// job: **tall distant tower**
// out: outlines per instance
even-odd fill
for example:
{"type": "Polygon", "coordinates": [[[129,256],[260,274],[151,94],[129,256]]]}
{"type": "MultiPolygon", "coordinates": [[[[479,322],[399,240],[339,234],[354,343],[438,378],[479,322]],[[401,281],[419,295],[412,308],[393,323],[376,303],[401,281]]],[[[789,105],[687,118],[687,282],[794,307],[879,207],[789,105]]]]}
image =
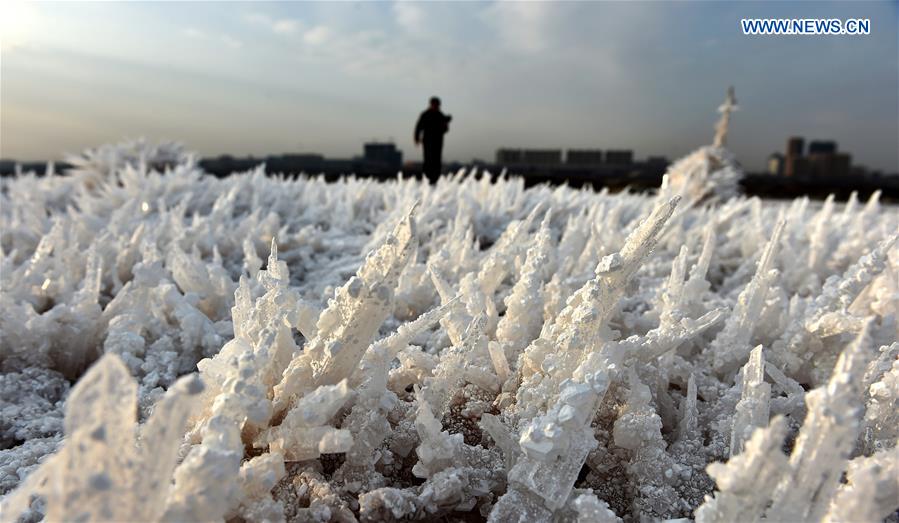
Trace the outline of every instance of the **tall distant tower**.
{"type": "Polygon", "coordinates": [[[788,139],[786,147],[786,154],[784,166],[784,176],[798,176],[804,174],[804,139],[801,137],[793,136],[788,139]]]}
{"type": "Polygon", "coordinates": [[[716,147],[722,147],[726,146],[727,136],[730,117],[732,111],[738,110],[737,101],[735,97],[735,91],[733,86],[728,88],[726,100],[717,110],[722,114],[715,127],[716,131],[713,144],[716,147]]]}

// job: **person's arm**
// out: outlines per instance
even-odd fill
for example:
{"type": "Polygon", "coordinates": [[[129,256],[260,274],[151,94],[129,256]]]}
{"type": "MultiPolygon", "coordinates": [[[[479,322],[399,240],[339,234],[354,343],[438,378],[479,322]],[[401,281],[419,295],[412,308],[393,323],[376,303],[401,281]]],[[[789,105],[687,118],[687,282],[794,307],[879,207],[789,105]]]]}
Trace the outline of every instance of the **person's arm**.
{"type": "Polygon", "coordinates": [[[452,119],[452,115],[447,115],[444,117],[443,126],[443,132],[444,134],[448,133],[449,129],[449,124],[452,119]]]}
{"type": "Polygon", "coordinates": [[[419,117],[416,125],[414,133],[414,141],[417,146],[421,141],[421,137],[423,130],[423,115],[419,117]]]}

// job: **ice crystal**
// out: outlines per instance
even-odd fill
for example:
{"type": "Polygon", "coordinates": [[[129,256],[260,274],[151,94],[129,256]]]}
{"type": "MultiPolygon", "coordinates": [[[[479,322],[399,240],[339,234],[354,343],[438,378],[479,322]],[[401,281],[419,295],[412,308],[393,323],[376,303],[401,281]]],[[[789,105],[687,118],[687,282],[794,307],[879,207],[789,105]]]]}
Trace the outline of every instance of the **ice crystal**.
{"type": "Polygon", "coordinates": [[[32,472],[19,488],[3,500],[4,517],[14,517],[28,508],[31,495],[43,496],[46,501],[46,516],[48,520],[105,520],[152,521],[160,519],[165,509],[173,470],[176,464],[184,426],[202,385],[195,375],[185,377],[176,382],[157,403],[149,420],[140,427],[136,424],[137,406],[137,386],[118,356],[108,354],[96,363],[79,381],[72,391],[67,401],[65,424],[66,439],[60,450],[32,472]]]}
{"type": "Polygon", "coordinates": [[[715,133],[712,146],[703,146],[687,156],[675,162],[664,176],[661,192],[670,196],[677,194],[691,201],[710,200],[726,200],[736,195],[739,191],[738,184],[744,173],[732,153],[726,149],[731,113],[737,109],[733,86],[728,91],[725,101],[719,108],[721,116],[715,127],[715,133]]]}
{"type": "Polygon", "coordinates": [[[693,518],[698,521],[882,521],[899,509],[897,448],[899,259],[899,212],[873,195],[869,201],[769,203],[734,193],[739,166],[725,147],[735,96],[728,94],[714,143],[674,163],[658,195],[614,194],[537,186],[525,190],[522,180],[464,171],[430,184],[406,177],[384,183],[350,177],[328,183],[321,177],[267,177],[260,169],[223,178],[207,177],[179,147],[131,143],[88,151],[68,176],[21,175],[0,181],[0,491],[0,520],[317,521],[453,520],[599,522],[693,518]]]}

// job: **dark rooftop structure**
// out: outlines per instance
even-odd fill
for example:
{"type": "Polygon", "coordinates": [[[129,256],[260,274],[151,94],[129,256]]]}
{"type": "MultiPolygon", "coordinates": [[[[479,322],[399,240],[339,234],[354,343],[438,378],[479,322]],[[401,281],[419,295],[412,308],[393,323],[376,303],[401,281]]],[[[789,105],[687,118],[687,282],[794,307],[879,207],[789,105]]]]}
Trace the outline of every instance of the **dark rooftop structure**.
{"type": "Polygon", "coordinates": [[[596,149],[569,149],[566,154],[566,163],[570,165],[583,166],[590,166],[601,165],[604,159],[602,150],[596,149]]]}
{"type": "Polygon", "coordinates": [[[625,165],[633,163],[633,151],[629,150],[608,150],[606,154],[606,163],[614,165],[625,165]]]}
{"type": "Polygon", "coordinates": [[[397,170],[401,169],[403,162],[402,160],[403,156],[401,151],[397,149],[394,143],[369,142],[364,144],[364,160],[373,164],[383,165],[384,167],[397,170]]]}

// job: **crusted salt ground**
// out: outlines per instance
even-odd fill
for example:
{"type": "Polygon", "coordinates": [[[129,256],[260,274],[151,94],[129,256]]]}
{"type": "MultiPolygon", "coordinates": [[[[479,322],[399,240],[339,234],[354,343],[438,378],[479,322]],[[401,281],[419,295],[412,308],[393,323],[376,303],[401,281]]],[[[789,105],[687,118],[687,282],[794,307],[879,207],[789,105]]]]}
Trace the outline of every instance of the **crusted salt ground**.
{"type": "Polygon", "coordinates": [[[202,174],[190,156],[173,145],[120,144],[87,152],[68,176],[23,175],[1,181],[0,319],[0,519],[132,521],[374,521],[435,518],[500,521],[628,521],[688,518],[700,521],[883,521],[899,508],[897,313],[899,309],[899,211],[871,197],[866,203],[765,202],[735,194],[731,180],[739,168],[725,148],[726,120],[713,145],[682,159],[657,195],[612,194],[542,186],[525,189],[520,179],[461,172],[430,185],[419,181],[266,177],[260,169],[219,179],[202,174]]]}

